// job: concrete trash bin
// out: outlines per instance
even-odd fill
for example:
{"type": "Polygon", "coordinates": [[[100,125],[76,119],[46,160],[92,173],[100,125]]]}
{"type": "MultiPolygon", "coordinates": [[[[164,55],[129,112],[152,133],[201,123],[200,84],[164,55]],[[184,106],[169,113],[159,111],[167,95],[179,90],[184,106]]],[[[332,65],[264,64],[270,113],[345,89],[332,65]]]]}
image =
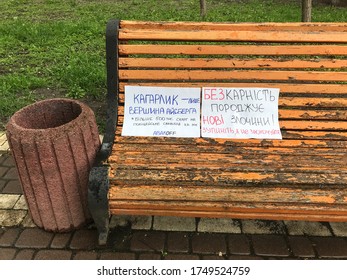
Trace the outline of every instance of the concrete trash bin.
{"type": "Polygon", "coordinates": [[[37,226],[49,231],[63,232],[75,229],[85,224],[91,218],[87,203],[88,181],[89,172],[93,164],[97,152],[100,146],[98,131],[93,111],[86,105],[79,101],[61,98],[44,100],[25,107],[14,114],[7,125],[7,138],[16,164],[22,187],[32,219],[37,226]]]}

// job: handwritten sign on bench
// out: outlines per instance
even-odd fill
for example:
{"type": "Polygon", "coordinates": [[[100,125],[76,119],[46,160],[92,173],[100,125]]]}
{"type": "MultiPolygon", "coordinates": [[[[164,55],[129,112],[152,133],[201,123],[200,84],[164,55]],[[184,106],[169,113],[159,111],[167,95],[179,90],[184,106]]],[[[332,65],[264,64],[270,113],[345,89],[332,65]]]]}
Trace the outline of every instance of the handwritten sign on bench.
{"type": "Polygon", "coordinates": [[[122,136],[155,136],[178,137],[200,137],[200,96],[201,88],[158,87],[134,86],[125,86],[125,92],[124,121],[123,123],[122,136]]]}
{"type": "Polygon", "coordinates": [[[233,138],[244,139],[248,138],[267,139],[282,139],[278,119],[278,107],[279,89],[271,88],[228,88],[206,87],[202,89],[202,104],[201,131],[202,137],[225,138],[233,138]]]}

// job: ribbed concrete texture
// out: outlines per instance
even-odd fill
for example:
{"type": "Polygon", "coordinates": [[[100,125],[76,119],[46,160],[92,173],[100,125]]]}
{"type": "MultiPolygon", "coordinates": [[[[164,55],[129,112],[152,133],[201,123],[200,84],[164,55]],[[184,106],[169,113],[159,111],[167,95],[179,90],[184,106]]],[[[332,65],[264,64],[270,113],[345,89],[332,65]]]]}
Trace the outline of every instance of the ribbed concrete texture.
{"type": "Polygon", "coordinates": [[[15,161],[23,190],[32,218],[36,225],[50,231],[68,231],[79,227],[86,223],[90,218],[87,206],[87,194],[88,174],[100,145],[97,127],[93,111],[87,106],[79,101],[67,99],[50,99],[43,101],[37,102],[22,109],[13,115],[7,126],[7,136],[15,161]]]}

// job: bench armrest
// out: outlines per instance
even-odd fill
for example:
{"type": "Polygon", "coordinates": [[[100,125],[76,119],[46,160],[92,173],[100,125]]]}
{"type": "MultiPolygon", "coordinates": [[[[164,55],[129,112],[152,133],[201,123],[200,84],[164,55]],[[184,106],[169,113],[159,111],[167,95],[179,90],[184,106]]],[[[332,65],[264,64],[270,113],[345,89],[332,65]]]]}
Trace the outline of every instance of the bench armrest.
{"type": "Polygon", "coordinates": [[[107,94],[106,98],[107,106],[107,117],[105,129],[105,132],[101,146],[96,158],[94,166],[101,166],[106,161],[110,154],[112,150],[113,144],[115,138],[115,134],[118,117],[118,100],[119,96],[118,90],[119,88],[118,83],[118,44],[119,20],[110,20],[107,25],[106,32],[106,56],[107,78],[107,94]]]}
{"type": "Polygon", "coordinates": [[[98,238],[99,245],[105,245],[107,241],[107,237],[109,228],[109,213],[107,196],[109,185],[107,160],[112,151],[115,136],[118,117],[118,87],[118,42],[119,20],[110,20],[107,25],[106,32],[106,56],[107,78],[107,93],[106,97],[107,107],[107,117],[104,136],[101,147],[96,156],[93,167],[90,172],[88,186],[88,206],[97,227],[99,235],[98,238]]]}

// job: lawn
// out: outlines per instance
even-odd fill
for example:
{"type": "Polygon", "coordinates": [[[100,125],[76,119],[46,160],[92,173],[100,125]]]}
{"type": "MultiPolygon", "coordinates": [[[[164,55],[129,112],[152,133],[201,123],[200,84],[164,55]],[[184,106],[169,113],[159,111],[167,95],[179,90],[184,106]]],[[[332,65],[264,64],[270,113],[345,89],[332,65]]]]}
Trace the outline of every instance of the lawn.
{"type": "MultiPolygon", "coordinates": [[[[106,22],[111,18],[139,20],[200,21],[199,0],[42,0],[0,0],[0,130],[2,130],[9,117],[18,109],[39,99],[62,96],[81,99],[94,106],[94,110],[98,106],[102,109],[103,97],[106,91],[105,78],[105,45],[104,33],[106,22]]],[[[205,20],[210,21],[251,22],[287,21],[291,22],[300,21],[301,17],[301,0],[207,0],[208,13],[205,20]]],[[[347,21],[347,8],[322,5],[314,5],[312,21],[347,21]]]]}

